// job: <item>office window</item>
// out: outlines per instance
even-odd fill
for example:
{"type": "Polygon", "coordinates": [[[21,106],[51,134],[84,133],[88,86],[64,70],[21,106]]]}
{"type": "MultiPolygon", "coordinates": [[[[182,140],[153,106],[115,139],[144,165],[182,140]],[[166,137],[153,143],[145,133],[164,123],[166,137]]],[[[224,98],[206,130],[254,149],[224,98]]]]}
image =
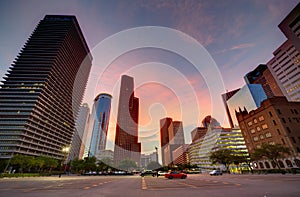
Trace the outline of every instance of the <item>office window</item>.
{"type": "Polygon", "coordinates": [[[277,109],[277,113],[281,115],[282,114],[280,109],[277,109]]]}
{"type": "Polygon", "coordinates": [[[285,140],[283,138],[281,139],[283,144],[285,144],[285,140]]]}
{"type": "Polygon", "coordinates": [[[255,129],[251,129],[250,131],[252,134],[255,133],[255,129]]]}
{"type": "Polygon", "coordinates": [[[256,148],[259,149],[261,148],[261,145],[257,145],[256,148]]]}
{"type": "Polygon", "coordinates": [[[259,131],[262,129],[259,127],[256,128],[258,132],[259,131]]]}
{"type": "Polygon", "coordinates": [[[264,139],[264,135],[261,134],[260,137],[260,139],[264,139]]]}
{"type": "Polygon", "coordinates": [[[270,132],[269,132],[265,134],[267,138],[273,137],[272,136],[270,132]]]}
{"type": "Polygon", "coordinates": [[[291,134],[291,131],[289,127],[286,127],[286,128],[289,134],[290,132],[291,134]]]}
{"type": "Polygon", "coordinates": [[[256,124],[258,122],[257,119],[255,119],[252,121],[256,124]]]}
{"type": "Polygon", "coordinates": [[[264,130],[268,128],[268,125],[267,124],[263,124],[262,127],[264,130]]]}
{"type": "Polygon", "coordinates": [[[253,124],[251,120],[250,122],[247,123],[249,127],[250,126],[253,124]]]}
{"type": "Polygon", "coordinates": [[[278,135],[281,135],[281,133],[279,129],[277,129],[278,135]]]}
{"type": "Polygon", "coordinates": [[[294,137],[291,137],[291,140],[294,142],[292,143],[296,143],[296,141],[294,137]]]}
{"type": "Polygon", "coordinates": [[[271,111],[269,111],[270,118],[271,117],[273,116],[271,111]]]}
{"type": "Polygon", "coordinates": [[[285,118],[281,118],[283,123],[286,123],[285,118]]]}
{"type": "Polygon", "coordinates": [[[274,126],[278,125],[277,124],[275,120],[273,120],[273,121],[274,126]]]}
{"type": "Polygon", "coordinates": [[[259,121],[263,121],[264,120],[264,116],[260,116],[259,119],[259,121]]]}
{"type": "Polygon", "coordinates": [[[254,141],[258,141],[258,137],[256,135],[253,139],[254,141]]]}

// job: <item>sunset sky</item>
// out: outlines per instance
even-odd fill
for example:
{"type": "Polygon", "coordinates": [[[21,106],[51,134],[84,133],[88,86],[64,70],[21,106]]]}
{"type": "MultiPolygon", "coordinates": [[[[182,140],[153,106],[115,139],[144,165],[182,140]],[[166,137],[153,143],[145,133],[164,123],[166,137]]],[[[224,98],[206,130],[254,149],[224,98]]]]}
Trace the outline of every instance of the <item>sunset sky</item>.
{"type": "MultiPolygon", "coordinates": [[[[98,93],[105,92],[113,95],[113,100],[108,147],[111,150],[114,138],[120,76],[124,74],[134,77],[136,90],[135,95],[140,98],[140,119],[139,138],[142,143],[142,151],[148,153],[153,152],[155,147],[159,145],[159,119],[167,116],[177,120],[183,120],[186,144],[191,142],[190,134],[191,130],[200,125],[201,121],[206,115],[213,114],[224,127],[229,126],[224,116],[224,110],[219,92],[211,92],[213,84],[207,84],[206,78],[222,84],[224,91],[238,88],[244,85],[243,76],[261,63],[265,63],[272,58],[272,52],[283,43],[286,39],[277,26],[296,5],[299,0],[236,0],[168,1],[158,0],[146,1],[142,0],[130,1],[100,1],[60,0],[45,1],[41,0],[18,0],[0,0],[0,77],[2,78],[10,65],[40,20],[47,14],[75,15],[79,23],[94,58],[93,66],[84,100],[91,108],[93,99],[98,93]],[[147,47],[132,50],[118,56],[104,70],[100,71],[101,60],[105,55],[97,50],[104,45],[102,41],[129,28],[152,26],[166,27],[179,31],[179,40],[174,40],[175,44],[182,39],[190,46],[192,39],[202,45],[215,63],[218,71],[207,77],[182,55],[164,49],[147,47]],[[217,78],[219,72],[222,78],[217,78]],[[215,94],[219,95],[216,100],[215,94]]],[[[106,53],[110,54],[121,48],[126,48],[128,40],[124,39],[117,45],[108,49],[106,53]]],[[[152,34],[148,40],[162,39],[158,42],[170,42],[167,37],[152,34]]],[[[176,45],[191,54],[198,52],[188,47],[176,45]]],[[[133,45],[136,40],[129,40],[133,45]]]]}

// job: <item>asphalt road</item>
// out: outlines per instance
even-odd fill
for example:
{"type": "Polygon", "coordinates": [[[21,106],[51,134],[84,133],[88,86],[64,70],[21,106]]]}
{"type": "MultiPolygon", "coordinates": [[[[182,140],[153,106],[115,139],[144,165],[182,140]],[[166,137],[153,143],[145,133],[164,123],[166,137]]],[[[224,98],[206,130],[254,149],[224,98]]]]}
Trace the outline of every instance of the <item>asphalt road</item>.
{"type": "Polygon", "coordinates": [[[170,180],[163,177],[150,177],[130,176],[119,177],[111,176],[93,176],[89,177],[81,176],[62,176],[62,178],[54,177],[20,178],[10,178],[0,179],[0,196],[7,197],[50,197],[54,196],[67,197],[79,196],[90,197],[98,196],[112,197],[133,196],[151,197],[162,196],[166,197],[171,196],[189,197],[187,196],[220,197],[233,197],[237,196],[248,197],[300,197],[300,175],[285,174],[285,175],[278,174],[274,175],[236,175],[210,176],[206,174],[200,174],[198,175],[189,175],[187,179],[174,179],[170,180]]]}

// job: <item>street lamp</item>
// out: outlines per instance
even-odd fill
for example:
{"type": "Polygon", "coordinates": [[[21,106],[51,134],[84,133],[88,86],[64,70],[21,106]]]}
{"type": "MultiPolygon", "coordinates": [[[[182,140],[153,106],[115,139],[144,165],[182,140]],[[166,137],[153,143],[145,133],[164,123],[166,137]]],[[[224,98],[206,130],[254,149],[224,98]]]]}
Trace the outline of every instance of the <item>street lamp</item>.
{"type": "Polygon", "coordinates": [[[70,147],[68,146],[65,147],[63,147],[62,151],[64,154],[64,155],[61,166],[61,170],[59,175],[59,179],[61,177],[62,171],[63,168],[62,168],[65,163],[64,172],[66,171],[66,166],[65,161],[66,163],[67,154],[69,153],[70,147]]]}

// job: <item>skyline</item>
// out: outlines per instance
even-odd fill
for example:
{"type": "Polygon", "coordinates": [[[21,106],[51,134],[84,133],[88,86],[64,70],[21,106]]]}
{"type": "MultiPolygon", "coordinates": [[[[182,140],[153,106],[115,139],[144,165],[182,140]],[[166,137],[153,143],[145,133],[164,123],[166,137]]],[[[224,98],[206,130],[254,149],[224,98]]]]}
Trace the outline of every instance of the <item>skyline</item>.
{"type": "MultiPolygon", "coordinates": [[[[206,1],[171,2],[155,1],[143,1],[136,5],[134,1],[126,2],[88,2],[72,1],[62,6],[59,1],[55,1],[49,5],[44,5],[44,1],[27,1],[26,3],[18,1],[2,1],[1,3],[0,38],[1,45],[0,52],[0,77],[2,78],[39,20],[46,14],[74,14],[78,20],[91,51],[104,39],[118,32],[132,27],[149,26],[162,26],[172,28],[184,32],[199,41],[208,51],[218,67],[223,78],[225,87],[228,91],[244,86],[243,76],[261,63],[265,63],[271,59],[273,51],[286,40],[286,39],[277,26],[296,5],[298,1],[270,1],[266,2],[252,1],[225,1],[210,2],[206,1]],[[234,75],[230,74],[234,69],[234,75]],[[36,2],[34,7],[31,3],[36,2]]],[[[136,88],[135,92],[141,103],[140,116],[140,126],[141,140],[146,140],[142,152],[153,152],[155,145],[159,146],[159,119],[166,117],[171,117],[175,120],[182,120],[185,132],[186,142],[190,142],[190,133],[196,126],[200,126],[200,122],[205,116],[210,114],[211,106],[208,88],[203,79],[198,75],[194,75],[194,68],[183,58],[173,53],[158,49],[145,48],[128,52],[122,55],[111,64],[104,74],[99,88],[93,91],[94,95],[86,95],[83,102],[87,102],[91,108],[94,97],[101,92],[106,92],[113,95],[112,114],[110,125],[110,139],[114,139],[115,124],[113,120],[116,116],[119,84],[115,82],[120,80],[120,75],[127,74],[135,78],[136,88]],[[182,107],[187,106],[187,113],[198,113],[189,109],[197,102],[200,108],[198,118],[182,118],[182,107]],[[185,105],[181,98],[192,97],[195,92],[197,98],[185,105]],[[169,85],[163,86],[160,82],[167,72],[167,79],[172,80],[169,85]],[[177,78],[172,78],[175,74],[182,77],[178,80],[188,79],[188,84],[179,84],[177,78]],[[145,83],[145,77],[149,77],[153,81],[145,83]],[[174,89],[170,84],[176,84],[178,89],[174,89]],[[183,91],[190,87],[194,88],[190,91],[183,91]],[[163,91],[163,95],[153,93],[163,91]]],[[[98,75],[92,71],[90,77],[90,82],[98,75]]],[[[227,120],[219,120],[223,126],[228,126],[227,120]]],[[[98,62],[93,62],[93,66],[98,62]]]]}

